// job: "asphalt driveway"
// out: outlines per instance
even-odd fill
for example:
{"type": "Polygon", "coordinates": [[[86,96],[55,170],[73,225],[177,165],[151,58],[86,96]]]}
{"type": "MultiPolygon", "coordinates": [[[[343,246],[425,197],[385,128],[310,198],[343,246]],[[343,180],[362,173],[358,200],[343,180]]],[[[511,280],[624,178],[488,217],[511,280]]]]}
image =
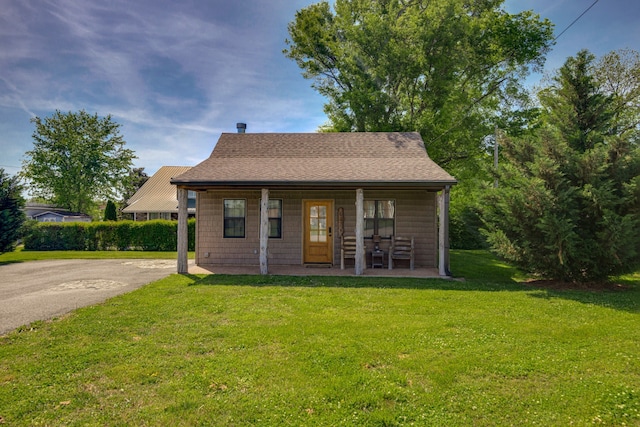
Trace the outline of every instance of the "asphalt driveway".
{"type": "Polygon", "coordinates": [[[0,266],[0,336],[14,329],[38,320],[46,320],[63,315],[78,308],[102,302],[111,297],[131,291],[176,272],[176,260],[128,259],[113,260],[57,260],[35,261],[3,265],[0,266]]]}

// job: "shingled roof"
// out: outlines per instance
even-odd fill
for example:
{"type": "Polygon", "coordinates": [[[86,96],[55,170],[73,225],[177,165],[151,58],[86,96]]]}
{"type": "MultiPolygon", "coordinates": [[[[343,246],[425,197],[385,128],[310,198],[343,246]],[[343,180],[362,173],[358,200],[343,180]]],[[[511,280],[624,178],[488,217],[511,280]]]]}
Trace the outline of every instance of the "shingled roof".
{"type": "Polygon", "coordinates": [[[259,186],[282,187],[352,187],[356,186],[439,187],[456,183],[455,179],[429,158],[419,133],[223,133],[209,158],[186,172],[172,179],[170,183],[190,187],[244,187],[259,186]]]}
{"type": "MultiPolygon", "coordinates": [[[[189,166],[162,166],[153,176],[148,179],[128,201],[128,206],[122,210],[126,213],[138,213],[155,212],[170,213],[178,211],[178,205],[176,189],[170,182],[171,178],[179,175],[191,169],[189,166]]],[[[195,209],[189,209],[190,212],[195,212],[195,209]]]]}

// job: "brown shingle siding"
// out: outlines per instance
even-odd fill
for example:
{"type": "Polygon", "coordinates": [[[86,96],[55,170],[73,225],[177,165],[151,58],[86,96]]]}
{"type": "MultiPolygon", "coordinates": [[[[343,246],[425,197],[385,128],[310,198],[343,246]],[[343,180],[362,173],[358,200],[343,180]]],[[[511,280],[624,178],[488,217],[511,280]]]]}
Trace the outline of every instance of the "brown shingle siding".
{"type": "MultiPolygon", "coordinates": [[[[198,194],[198,264],[241,264],[257,265],[259,261],[259,207],[260,191],[246,191],[211,190],[198,194]],[[222,201],[226,198],[245,198],[247,202],[246,235],[245,239],[226,239],[222,238],[223,218],[222,201]],[[207,258],[203,257],[205,252],[211,255],[207,258]]],[[[338,228],[337,212],[340,207],[344,209],[345,235],[355,235],[355,191],[280,191],[270,191],[270,198],[278,198],[283,200],[282,239],[269,239],[269,263],[276,265],[302,265],[302,239],[303,199],[334,200],[334,265],[339,265],[340,242],[338,228]]],[[[422,190],[390,191],[366,190],[365,199],[381,200],[392,199],[396,200],[396,236],[414,236],[416,243],[416,266],[435,267],[437,259],[437,236],[435,222],[436,193],[422,190]]],[[[368,253],[372,248],[372,241],[366,236],[365,243],[368,253]]],[[[384,240],[381,245],[384,250],[388,250],[389,240],[384,240]]]]}

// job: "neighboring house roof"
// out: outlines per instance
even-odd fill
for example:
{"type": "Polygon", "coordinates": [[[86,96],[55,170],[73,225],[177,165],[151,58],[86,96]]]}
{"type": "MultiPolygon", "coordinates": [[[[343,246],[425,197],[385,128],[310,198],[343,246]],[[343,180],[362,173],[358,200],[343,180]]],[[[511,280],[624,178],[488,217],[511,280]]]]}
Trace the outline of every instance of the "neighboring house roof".
{"type": "Polygon", "coordinates": [[[27,202],[24,208],[25,213],[28,218],[33,218],[43,213],[48,212],[68,213],[70,212],[66,209],[61,208],[56,205],[43,203],[27,202]]]}
{"type": "Polygon", "coordinates": [[[46,214],[63,217],[70,217],[87,218],[91,219],[90,216],[83,213],[73,212],[68,211],[70,210],[65,209],[53,204],[31,202],[27,202],[24,208],[25,214],[28,218],[35,219],[39,218],[46,214]]]}
{"type": "Polygon", "coordinates": [[[67,222],[80,221],[91,221],[91,216],[81,213],[71,212],[64,210],[48,210],[32,215],[31,219],[32,218],[38,220],[42,218],[50,217],[54,216],[63,219],[61,220],[67,222]]]}
{"type": "MultiPolygon", "coordinates": [[[[178,205],[176,189],[171,183],[171,179],[189,170],[192,167],[186,166],[162,166],[153,176],[148,179],[128,201],[128,206],[122,210],[126,213],[165,212],[166,213],[178,212],[178,205]]],[[[195,212],[195,209],[189,209],[190,212],[195,212]]]]}
{"type": "Polygon", "coordinates": [[[455,179],[428,157],[423,141],[419,133],[368,133],[223,133],[209,158],[181,175],[173,178],[170,183],[195,188],[253,186],[262,185],[274,187],[281,186],[327,187],[331,188],[361,185],[367,186],[428,187],[441,187],[457,183],[455,179]]]}

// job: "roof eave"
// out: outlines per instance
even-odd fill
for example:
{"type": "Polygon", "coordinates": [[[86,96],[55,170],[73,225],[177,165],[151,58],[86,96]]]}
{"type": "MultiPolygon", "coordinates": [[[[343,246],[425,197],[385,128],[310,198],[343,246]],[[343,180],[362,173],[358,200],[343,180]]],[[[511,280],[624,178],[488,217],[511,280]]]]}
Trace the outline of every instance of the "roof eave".
{"type": "Polygon", "coordinates": [[[409,181],[301,181],[204,181],[192,180],[186,181],[172,180],[171,183],[179,187],[189,188],[198,190],[215,189],[254,189],[259,188],[282,189],[353,189],[357,188],[380,189],[439,189],[457,184],[456,180],[409,181]]]}

